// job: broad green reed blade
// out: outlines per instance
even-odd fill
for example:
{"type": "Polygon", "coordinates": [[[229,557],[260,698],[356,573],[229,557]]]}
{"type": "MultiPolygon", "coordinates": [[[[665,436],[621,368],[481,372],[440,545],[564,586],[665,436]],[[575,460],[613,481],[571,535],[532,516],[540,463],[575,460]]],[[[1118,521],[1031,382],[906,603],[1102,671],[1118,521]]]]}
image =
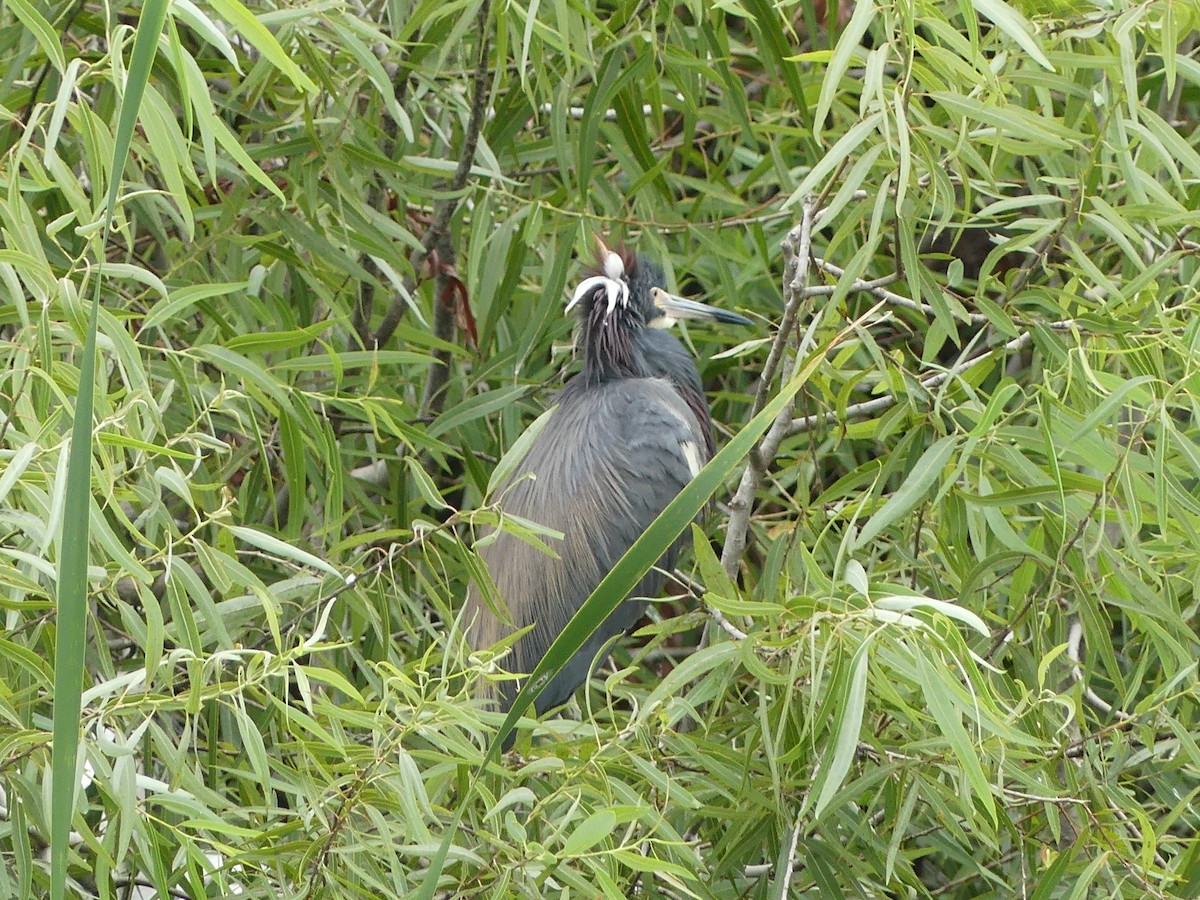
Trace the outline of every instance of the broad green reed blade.
{"type": "Polygon", "coordinates": [[[63,523],[58,571],[57,624],[54,667],[53,736],[51,771],[51,895],[54,900],[65,898],[70,829],[78,782],[76,767],[80,736],[81,697],[86,643],[87,611],[87,582],[92,446],[93,399],[100,290],[106,246],[140,104],[151,72],[159,38],[166,20],[167,0],[146,0],[139,20],[116,131],[109,187],[104,211],[105,223],[88,326],[80,364],[79,386],[69,448],[63,523]]]}

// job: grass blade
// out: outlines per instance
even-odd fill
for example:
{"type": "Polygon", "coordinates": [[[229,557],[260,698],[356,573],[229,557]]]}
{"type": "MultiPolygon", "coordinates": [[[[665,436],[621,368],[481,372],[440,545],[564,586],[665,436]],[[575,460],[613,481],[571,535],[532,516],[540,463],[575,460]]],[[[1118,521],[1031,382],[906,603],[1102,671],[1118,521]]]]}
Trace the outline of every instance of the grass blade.
{"type": "MultiPolygon", "coordinates": [[[[104,261],[101,257],[80,366],[79,386],[69,448],[64,517],[57,581],[58,588],[54,675],[53,734],[51,769],[51,897],[55,900],[65,897],[69,836],[78,779],[75,774],[80,735],[81,695],[86,645],[87,581],[92,445],[93,398],[100,284],[104,261]]],[[[146,0],[138,26],[115,138],[110,182],[105,211],[106,223],[101,248],[106,247],[124,166],[129,152],[139,106],[148,81],[167,10],[166,0],[146,0]]]]}

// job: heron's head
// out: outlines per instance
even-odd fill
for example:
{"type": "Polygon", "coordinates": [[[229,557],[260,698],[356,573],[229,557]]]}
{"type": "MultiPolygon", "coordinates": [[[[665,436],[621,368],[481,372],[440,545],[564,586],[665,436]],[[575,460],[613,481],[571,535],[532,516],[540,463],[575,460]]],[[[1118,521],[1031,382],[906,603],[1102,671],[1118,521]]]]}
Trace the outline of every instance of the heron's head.
{"type": "Polygon", "coordinates": [[[648,288],[643,283],[642,265],[633,253],[612,250],[598,240],[598,256],[595,268],[589,271],[573,292],[566,309],[578,308],[579,326],[577,345],[583,354],[585,382],[592,383],[630,377],[644,377],[647,373],[646,362],[637,345],[636,334],[646,327],[645,298],[648,288]]]}
{"type": "Polygon", "coordinates": [[[624,248],[611,249],[597,238],[597,257],[595,265],[575,289],[565,309],[569,311],[578,306],[580,319],[585,331],[608,327],[640,327],[646,324],[643,314],[645,309],[645,298],[652,287],[661,284],[661,272],[649,272],[646,262],[624,248]],[[653,284],[646,284],[647,275],[656,280],[653,284]]]}
{"type": "Polygon", "coordinates": [[[667,328],[680,319],[711,321],[748,325],[753,323],[743,316],[672,294],[665,290],[666,281],[662,269],[644,256],[622,249],[611,249],[598,239],[597,263],[575,289],[566,309],[578,308],[580,325],[579,342],[589,380],[604,380],[614,377],[643,377],[653,370],[642,357],[643,350],[636,338],[637,331],[648,328],[667,328]]]}
{"type": "Polygon", "coordinates": [[[752,321],[739,314],[688,299],[668,292],[663,270],[646,257],[622,248],[611,249],[597,237],[597,261],[595,266],[576,288],[566,310],[579,306],[581,320],[585,329],[604,326],[618,313],[617,323],[632,327],[668,328],[680,320],[716,321],[729,324],[752,325],[752,321]]]}

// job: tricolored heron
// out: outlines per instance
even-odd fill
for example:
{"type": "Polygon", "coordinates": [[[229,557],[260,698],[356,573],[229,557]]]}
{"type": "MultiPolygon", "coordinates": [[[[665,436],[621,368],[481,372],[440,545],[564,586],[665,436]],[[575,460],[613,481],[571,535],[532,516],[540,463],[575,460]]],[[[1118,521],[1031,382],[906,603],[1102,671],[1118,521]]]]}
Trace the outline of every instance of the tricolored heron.
{"type": "MultiPolygon", "coordinates": [[[[501,502],[503,511],[562,532],[562,540],[548,540],[558,558],[504,532],[478,551],[517,630],[534,626],[514,644],[505,668],[528,675],[599,582],[714,453],[711,417],[696,364],[682,343],[663,329],[681,318],[751,325],[745,317],[667,293],[662,271],[645,257],[610,250],[600,242],[599,267],[578,285],[567,308],[577,307],[583,370],[566,383],[557,397],[557,407],[513,473],[501,502]]],[[[657,596],[679,553],[681,537],[536,698],[538,714],[564,703],[587,676],[602,645],[632,627],[641,616],[647,599],[657,596]]],[[[464,620],[474,649],[485,649],[515,630],[491,613],[476,585],[469,590],[464,620]]],[[[509,708],[518,688],[506,681],[498,698],[503,711],[509,708]]]]}

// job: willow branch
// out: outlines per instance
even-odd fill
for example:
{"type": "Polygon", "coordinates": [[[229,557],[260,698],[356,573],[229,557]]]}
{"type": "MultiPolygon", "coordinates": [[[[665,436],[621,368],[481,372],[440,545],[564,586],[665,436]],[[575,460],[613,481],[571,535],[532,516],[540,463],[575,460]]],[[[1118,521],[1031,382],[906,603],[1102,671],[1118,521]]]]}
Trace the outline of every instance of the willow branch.
{"type": "MultiPolygon", "coordinates": [[[[894,280],[895,276],[888,276],[886,280],[867,281],[856,279],[851,286],[851,291],[860,291],[869,293],[891,306],[911,310],[933,318],[935,314],[933,308],[917,301],[894,293],[885,289],[880,282],[894,280]]],[[[839,279],[844,278],[845,270],[820,258],[814,258],[813,263],[823,271],[839,279]]],[[[981,314],[968,314],[966,321],[974,325],[984,325],[988,323],[987,317],[981,314]]]]}
{"type": "MultiPolygon", "coordinates": [[[[803,203],[801,222],[789,232],[782,242],[785,258],[783,289],[785,300],[784,315],[768,356],[755,398],[753,415],[757,415],[765,405],[768,392],[777,372],[781,374],[781,384],[789,381],[803,348],[788,349],[801,303],[807,298],[806,287],[811,256],[811,241],[815,204],[811,197],[806,197],[803,203]]],[[[749,525],[755,496],[766,472],[768,461],[773,459],[781,442],[787,437],[792,415],[792,404],[788,404],[780,413],[758,446],[751,454],[736,492],[729,504],[730,513],[721,559],[722,566],[730,577],[734,577],[746,548],[749,525]]]]}
{"type": "MultiPolygon", "coordinates": [[[[898,404],[900,397],[889,395],[847,406],[843,411],[832,410],[825,413],[792,419],[789,425],[789,436],[808,432],[819,426],[845,420],[871,417],[885,411],[898,404]]],[[[1032,332],[1025,332],[994,350],[988,351],[963,362],[953,368],[932,374],[916,382],[925,392],[931,392],[957,376],[982,363],[992,359],[996,353],[1011,353],[1022,349],[1032,342],[1032,332]]],[[[1065,321],[1054,325],[1065,326],[1069,323],[1065,321]]]]}
{"type": "Polygon", "coordinates": [[[809,261],[808,252],[811,242],[811,234],[813,219],[813,206],[811,198],[805,198],[801,223],[784,238],[782,245],[785,252],[785,268],[783,284],[784,295],[787,300],[780,325],[760,378],[750,418],[760,413],[767,401],[768,393],[786,351],[789,336],[794,326],[798,309],[805,296],[803,285],[806,280],[809,261]],[[804,253],[804,263],[798,262],[801,249],[804,253]]]}
{"type": "MultiPolygon", "coordinates": [[[[442,270],[436,275],[433,332],[437,339],[444,342],[453,341],[455,328],[454,312],[446,299],[449,293],[447,289],[448,276],[444,268],[455,264],[455,252],[448,235],[444,235],[436,248],[442,270]]],[[[450,375],[451,353],[442,346],[434,351],[435,363],[431,368],[419,409],[419,420],[430,421],[443,410],[450,375]]]]}

